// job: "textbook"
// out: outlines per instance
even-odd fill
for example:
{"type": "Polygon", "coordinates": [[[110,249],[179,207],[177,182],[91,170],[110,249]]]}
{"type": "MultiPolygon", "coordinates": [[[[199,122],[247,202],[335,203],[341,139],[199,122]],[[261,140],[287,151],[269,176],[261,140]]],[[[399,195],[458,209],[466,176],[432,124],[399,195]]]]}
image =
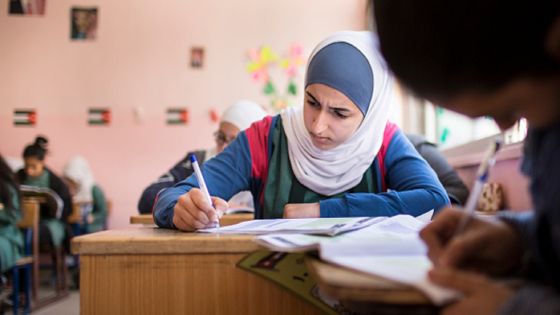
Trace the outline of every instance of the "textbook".
{"type": "Polygon", "coordinates": [[[198,232],[207,233],[234,234],[253,234],[258,235],[262,234],[279,233],[288,234],[293,233],[319,235],[327,235],[332,236],[361,229],[379,221],[381,218],[371,217],[354,217],[350,218],[316,218],[294,219],[269,219],[255,220],[243,222],[233,225],[224,227],[204,229],[198,230],[198,232]]]}
{"type": "Polygon", "coordinates": [[[52,217],[61,218],[62,213],[63,209],[63,202],[60,196],[56,192],[49,188],[45,187],[40,187],[25,185],[20,185],[19,187],[21,192],[24,197],[33,197],[44,198],[43,204],[46,204],[49,211],[49,215],[52,217]]]}
{"type": "Polygon", "coordinates": [[[275,234],[259,236],[254,241],[274,251],[291,252],[299,252],[313,250],[318,251],[321,260],[343,267],[385,278],[400,283],[412,286],[423,292],[436,305],[442,305],[460,297],[456,291],[440,287],[430,282],[427,277],[428,271],[432,268],[432,264],[427,255],[427,250],[418,233],[427,222],[408,215],[400,215],[392,217],[384,217],[365,228],[333,237],[325,237],[297,234],[275,234]]]}

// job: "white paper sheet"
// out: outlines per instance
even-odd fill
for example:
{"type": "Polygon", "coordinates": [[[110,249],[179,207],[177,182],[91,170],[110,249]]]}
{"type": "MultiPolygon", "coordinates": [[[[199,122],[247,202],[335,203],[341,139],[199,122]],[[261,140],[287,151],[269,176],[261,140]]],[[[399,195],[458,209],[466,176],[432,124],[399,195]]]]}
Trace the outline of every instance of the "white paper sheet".
{"type": "Polygon", "coordinates": [[[204,233],[239,234],[257,234],[284,233],[299,233],[325,235],[335,235],[364,228],[381,220],[380,218],[364,217],[356,217],[354,218],[318,218],[296,219],[272,219],[248,221],[225,227],[204,229],[197,231],[204,233]]]}

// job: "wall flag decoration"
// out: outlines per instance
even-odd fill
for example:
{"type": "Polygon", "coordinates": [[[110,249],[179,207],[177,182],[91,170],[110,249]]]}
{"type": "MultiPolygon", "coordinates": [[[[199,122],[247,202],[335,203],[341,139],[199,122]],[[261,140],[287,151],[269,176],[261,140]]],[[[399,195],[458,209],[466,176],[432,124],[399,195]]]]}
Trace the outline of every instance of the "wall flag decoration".
{"type": "Polygon", "coordinates": [[[14,112],[14,116],[13,120],[14,126],[35,126],[37,122],[37,117],[36,110],[34,109],[15,109],[14,112]]]}
{"type": "Polygon", "coordinates": [[[187,108],[168,108],[167,111],[166,117],[166,121],[168,125],[186,125],[189,121],[189,112],[187,108]]]}
{"type": "Polygon", "coordinates": [[[90,108],[88,114],[88,124],[91,125],[96,125],[101,126],[108,125],[111,121],[111,112],[109,108],[90,108]]]}

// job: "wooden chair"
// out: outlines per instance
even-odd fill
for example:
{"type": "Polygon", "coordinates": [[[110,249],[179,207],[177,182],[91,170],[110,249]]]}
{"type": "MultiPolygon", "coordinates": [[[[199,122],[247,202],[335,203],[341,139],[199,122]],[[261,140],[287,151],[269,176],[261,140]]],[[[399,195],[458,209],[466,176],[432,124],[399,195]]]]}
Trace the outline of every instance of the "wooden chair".
{"type": "Polygon", "coordinates": [[[33,259],[32,270],[32,290],[33,308],[35,309],[56,301],[68,295],[67,283],[64,248],[61,246],[52,249],[48,254],[51,256],[53,268],[56,278],[55,291],[54,295],[39,298],[39,272],[41,261],[39,235],[39,223],[42,204],[52,204],[52,195],[39,191],[28,191],[22,190],[23,200],[24,218],[21,222],[27,222],[25,209],[37,208],[37,222],[32,234],[30,252],[33,259]]]}
{"type": "Polygon", "coordinates": [[[73,237],[81,235],[86,233],[87,228],[87,221],[84,215],[84,210],[83,212],[84,207],[92,206],[91,203],[83,202],[74,202],[72,206],[72,212],[67,219],[68,224],[72,227],[73,237]]]}

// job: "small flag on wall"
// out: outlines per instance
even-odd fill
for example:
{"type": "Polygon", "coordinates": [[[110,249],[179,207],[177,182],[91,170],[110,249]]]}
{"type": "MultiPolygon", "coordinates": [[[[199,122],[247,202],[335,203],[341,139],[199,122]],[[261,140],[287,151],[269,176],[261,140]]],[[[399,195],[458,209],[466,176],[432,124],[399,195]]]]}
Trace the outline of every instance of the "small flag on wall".
{"type": "Polygon", "coordinates": [[[35,126],[37,121],[37,117],[36,110],[34,109],[15,109],[14,112],[14,126],[35,126]]]}
{"type": "Polygon", "coordinates": [[[109,108],[91,108],[89,109],[88,118],[88,124],[91,125],[107,125],[110,123],[111,119],[111,113],[109,108]]]}
{"type": "Polygon", "coordinates": [[[168,108],[167,110],[166,121],[168,125],[186,125],[189,121],[189,113],[188,109],[184,108],[168,108]]]}
{"type": "Polygon", "coordinates": [[[219,122],[220,118],[220,115],[219,115],[217,110],[213,108],[209,112],[210,120],[214,123],[215,123],[219,122]]]}

